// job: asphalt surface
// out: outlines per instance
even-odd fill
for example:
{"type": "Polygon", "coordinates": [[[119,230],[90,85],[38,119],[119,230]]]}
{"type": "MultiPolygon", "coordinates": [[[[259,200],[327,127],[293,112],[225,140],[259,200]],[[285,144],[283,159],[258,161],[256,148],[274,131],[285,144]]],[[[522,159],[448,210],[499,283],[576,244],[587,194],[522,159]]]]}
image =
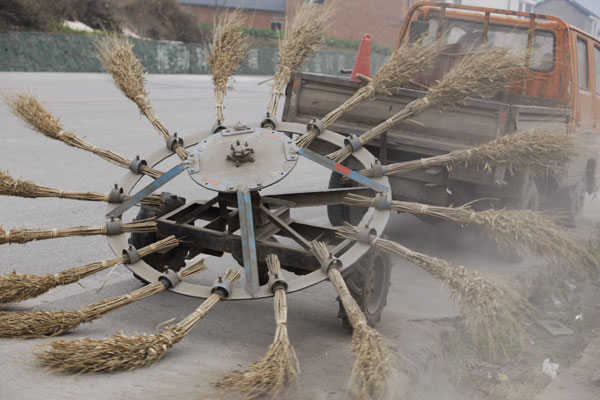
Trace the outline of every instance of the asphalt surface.
{"type": "MultiPolygon", "coordinates": [[[[224,398],[210,384],[224,373],[243,367],[261,357],[272,340],[274,329],[272,299],[251,301],[225,302],[208,314],[190,334],[153,367],[124,373],[75,376],[49,373],[38,368],[32,360],[31,350],[54,339],[18,340],[0,340],[0,398],[4,400],[73,399],[191,399],[224,398]]],[[[27,90],[39,96],[64,125],[93,144],[114,150],[130,158],[148,153],[163,145],[163,141],[138,112],[136,106],[121,95],[105,74],[0,73],[0,91],[27,90]]],[[[302,366],[299,381],[284,397],[292,399],[342,399],[351,371],[350,335],[336,317],[338,308],[334,289],[325,282],[289,296],[289,334],[302,366]]],[[[106,191],[124,175],[125,171],[90,154],[44,137],[26,127],[1,104],[0,109],[0,169],[47,186],[73,190],[106,191]]],[[[455,316],[456,312],[447,293],[436,280],[417,268],[400,260],[395,260],[387,307],[377,328],[402,352],[411,357],[418,357],[436,343],[437,338],[426,322],[417,324],[411,321],[455,316]]],[[[448,224],[429,225],[409,216],[393,216],[387,234],[414,249],[464,265],[510,277],[539,262],[532,255],[519,264],[505,264],[490,253],[473,232],[448,224]]],[[[213,121],[212,85],[208,76],[162,76],[149,76],[148,90],[156,111],[168,128],[182,135],[211,128],[213,121]]],[[[32,273],[57,272],[64,268],[112,257],[113,253],[102,236],[51,240],[1,247],[0,274],[15,270],[32,273]]],[[[93,337],[100,338],[122,331],[126,334],[153,333],[160,322],[185,317],[201,300],[170,293],[161,293],[112,313],[63,336],[67,338],[93,337]]],[[[105,204],[53,199],[22,199],[3,197],[0,201],[0,222],[6,230],[17,227],[44,228],[102,224],[105,204]]],[[[72,309],[113,295],[124,294],[141,286],[127,269],[121,266],[109,272],[103,272],[74,285],[58,288],[38,298],[11,306],[6,310],[39,309],[72,309]]],[[[256,85],[266,77],[238,77],[225,103],[228,121],[256,121],[262,117],[268,100],[269,84],[256,85]]],[[[328,174],[302,163],[294,173],[276,186],[283,192],[326,187],[328,174]]],[[[168,187],[203,199],[203,193],[186,176],[187,182],[168,187]]],[[[231,258],[207,257],[207,265],[217,268],[237,265],[231,258]]],[[[309,220],[323,221],[325,212],[310,209],[301,216],[309,220]]],[[[596,201],[587,205],[587,213],[597,222],[600,212],[600,204],[596,201]]]]}

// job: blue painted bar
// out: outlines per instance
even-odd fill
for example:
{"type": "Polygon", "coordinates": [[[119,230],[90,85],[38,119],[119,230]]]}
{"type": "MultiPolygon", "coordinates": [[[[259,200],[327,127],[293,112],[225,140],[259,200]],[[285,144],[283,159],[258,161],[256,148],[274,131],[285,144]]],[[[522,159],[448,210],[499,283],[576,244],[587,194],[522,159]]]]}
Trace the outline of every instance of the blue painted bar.
{"type": "Polygon", "coordinates": [[[111,218],[118,218],[126,211],[131,208],[144,199],[149,195],[179,175],[189,167],[188,163],[183,163],[175,166],[131,197],[123,203],[105,215],[111,218]]]}
{"type": "Polygon", "coordinates": [[[246,290],[254,297],[259,289],[258,271],[257,252],[255,238],[251,199],[249,190],[237,190],[238,211],[240,223],[240,233],[241,237],[244,266],[245,272],[246,290]]]}
{"type": "Polygon", "coordinates": [[[385,186],[340,164],[326,157],[307,149],[299,148],[298,153],[302,156],[327,168],[333,171],[341,174],[356,182],[377,192],[387,192],[389,189],[385,186]]]}

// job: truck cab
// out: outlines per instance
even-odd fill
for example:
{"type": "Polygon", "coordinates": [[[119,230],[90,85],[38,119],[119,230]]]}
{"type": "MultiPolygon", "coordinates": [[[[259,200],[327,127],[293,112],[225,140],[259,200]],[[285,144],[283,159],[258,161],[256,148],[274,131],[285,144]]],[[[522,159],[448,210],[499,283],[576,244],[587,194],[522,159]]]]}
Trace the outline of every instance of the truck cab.
{"type": "MultiPolygon", "coordinates": [[[[470,98],[462,106],[441,110],[429,110],[411,120],[400,123],[368,147],[384,164],[437,155],[474,146],[513,132],[540,126],[558,127],[577,137],[586,152],[572,162],[542,171],[509,171],[500,166],[485,172],[480,166],[431,169],[390,177],[394,198],[440,205],[459,205],[480,198],[496,198],[485,206],[537,209],[541,208],[562,209],[577,214],[581,209],[585,196],[598,190],[598,151],[600,104],[600,42],[586,33],[569,25],[559,17],[495,9],[429,2],[421,2],[412,6],[401,29],[396,46],[421,38],[428,42],[443,39],[445,46],[430,71],[414,78],[403,87],[394,89],[390,96],[381,96],[350,111],[328,128],[344,134],[360,134],[393,115],[414,99],[424,96],[427,89],[447,73],[459,59],[483,46],[507,47],[522,58],[529,73],[492,98],[470,98]]],[[[364,84],[339,77],[302,73],[297,73],[287,91],[283,120],[302,122],[321,117],[342,103],[364,84]]]]}

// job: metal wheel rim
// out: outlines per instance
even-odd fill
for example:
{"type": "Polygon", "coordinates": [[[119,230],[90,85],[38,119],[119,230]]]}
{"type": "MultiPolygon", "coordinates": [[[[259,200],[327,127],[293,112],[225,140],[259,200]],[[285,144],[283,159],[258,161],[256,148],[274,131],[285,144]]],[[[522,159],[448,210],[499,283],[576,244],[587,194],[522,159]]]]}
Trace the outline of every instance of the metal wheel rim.
{"type": "MultiPolygon", "coordinates": [[[[317,270],[288,281],[288,292],[294,292],[310,287],[327,279],[327,275],[320,270],[317,270]]],[[[389,210],[378,210],[370,208],[361,220],[359,226],[368,225],[380,234],[385,230],[390,214],[389,210]]],[[[169,290],[180,294],[194,297],[207,298],[211,293],[211,287],[187,282],[180,282],[176,287],[169,290]]],[[[370,245],[363,243],[355,242],[352,247],[339,257],[345,269],[357,262],[370,249],[370,245]]],[[[127,268],[146,281],[151,282],[157,281],[161,273],[153,268],[142,260],[134,264],[126,264],[127,268]]],[[[260,287],[259,292],[253,297],[242,287],[234,287],[227,300],[255,299],[269,297],[273,295],[267,284],[260,287]]],[[[149,166],[153,167],[175,154],[163,146],[144,158],[149,166]]],[[[144,177],[129,171],[119,183],[127,194],[133,193],[136,185],[144,177]]],[[[121,254],[122,250],[129,246],[126,234],[121,234],[107,237],[109,245],[115,254],[121,254]]],[[[316,140],[332,144],[341,148],[344,144],[344,136],[332,131],[326,130],[316,140]]],[[[376,159],[367,149],[361,148],[352,156],[367,169],[376,159]]],[[[306,132],[306,126],[302,124],[283,122],[278,124],[276,130],[301,134],[306,132]]],[[[186,147],[192,147],[213,133],[209,130],[192,134],[183,138],[186,147]]],[[[388,178],[384,176],[373,180],[390,188],[388,178]]],[[[119,205],[109,204],[107,208],[108,213],[119,205]]],[[[392,194],[390,189],[385,194],[390,202],[392,194]]],[[[255,123],[255,128],[261,125],[255,123]]]]}

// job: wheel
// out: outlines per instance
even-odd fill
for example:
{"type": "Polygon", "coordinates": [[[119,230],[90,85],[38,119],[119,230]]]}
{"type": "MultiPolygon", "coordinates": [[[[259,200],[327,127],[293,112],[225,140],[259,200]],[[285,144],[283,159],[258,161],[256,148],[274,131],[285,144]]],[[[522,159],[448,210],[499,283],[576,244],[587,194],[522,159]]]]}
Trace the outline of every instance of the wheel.
{"type": "Polygon", "coordinates": [[[559,208],[565,212],[564,223],[568,226],[574,226],[578,217],[581,215],[585,203],[586,193],[586,189],[584,181],[582,180],[571,186],[562,189],[558,196],[559,208]]]}
{"type": "MultiPolygon", "coordinates": [[[[345,221],[355,225],[359,223],[366,212],[367,208],[349,207],[341,204],[327,205],[327,216],[332,226],[342,226],[344,221],[345,221]]],[[[357,186],[352,182],[342,183],[342,175],[336,173],[332,173],[329,182],[328,189],[343,188],[348,188],[357,186]]]]}
{"type": "MultiPolygon", "coordinates": [[[[368,253],[363,256],[358,262],[343,272],[343,276],[351,294],[357,302],[364,313],[370,326],[374,326],[380,320],[383,309],[387,303],[387,297],[390,284],[391,272],[391,262],[389,256],[372,248],[368,253]]],[[[339,308],[338,317],[342,319],[343,326],[351,327],[345,310],[340,300],[338,298],[339,308]]]]}
{"type": "MultiPolygon", "coordinates": [[[[163,272],[168,268],[175,271],[179,271],[185,264],[185,258],[188,252],[188,248],[183,244],[173,249],[164,253],[154,253],[142,258],[144,261],[159,272],[163,272]]],[[[163,192],[160,197],[163,201],[163,205],[160,209],[146,208],[141,208],[134,220],[139,220],[154,217],[159,217],[168,213],[185,204],[185,199],[167,192],[163,192]]],[[[133,233],[129,239],[129,244],[138,249],[153,243],[164,238],[157,233],[151,232],[146,233],[133,233]]],[[[136,278],[146,283],[146,281],[134,273],[136,278]]]]}

